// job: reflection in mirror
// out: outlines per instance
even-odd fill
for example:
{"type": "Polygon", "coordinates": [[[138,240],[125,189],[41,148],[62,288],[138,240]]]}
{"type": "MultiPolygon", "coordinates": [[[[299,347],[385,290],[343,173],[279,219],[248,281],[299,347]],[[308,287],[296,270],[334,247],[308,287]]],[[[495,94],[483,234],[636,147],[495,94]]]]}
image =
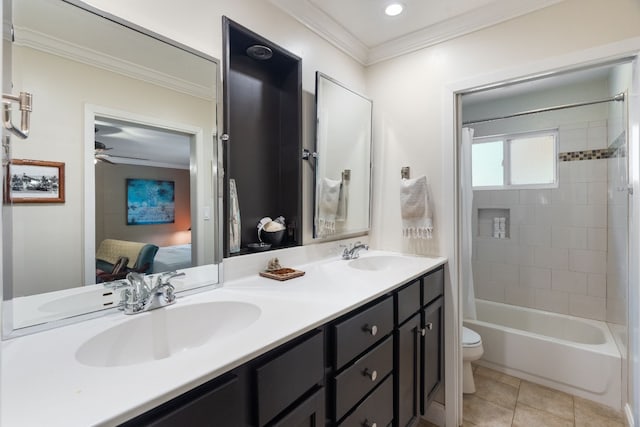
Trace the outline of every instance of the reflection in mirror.
{"type": "Polygon", "coordinates": [[[218,61],[74,0],[21,0],[13,3],[13,13],[4,17],[4,76],[12,75],[13,92],[28,91],[34,94],[34,111],[31,118],[31,133],[28,140],[11,139],[11,158],[62,162],[65,166],[65,199],[63,203],[15,203],[10,205],[10,231],[5,221],[4,237],[12,233],[11,250],[3,255],[4,285],[3,332],[57,320],[111,307],[119,303],[119,293],[110,286],[130,269],[150,273],[191,267],[184,279],[174,279],[179,290],[218,282],[219,246],[217,172],[218,165],[216,135],[218,61]],[[15,31],[14,43],[8,40],[12,23],[15,31]],[[147,195],[133,191],[141,184],[147,195]]]}
{"type": "Polygon", "coordinates": [[[130,270],[143,273],[156,273],[192,267],[190,181],[190,157],[191,145],[196,145],[196,134],[183,133],[160,127],[154,127],[126,121],[97,117],[94,123],[95,131],[95,239],[97,250],[96,268],[89,268],[88,274],[96,274],[97,283],[123,279],[130,270]],[[140,253],[147,253],[149,257],[127,257],[127,267],[113,271],[121,254],[114,253],[108,239],[139,242],[158,247],[140,253]],[[116,259],[104,260],[105,256],[116,259]],[[148,198],[150,193],[154,195],[153,199],[148,198]]]}
{"type": "Polygon", "coordinates": [[[348,88],[324,74],[316,72],[316,111],[317,115],[315,173],[315,205],[314,238],[337,238],[366,232],[370,229],[372,126],[372,101],[348,88]]]}

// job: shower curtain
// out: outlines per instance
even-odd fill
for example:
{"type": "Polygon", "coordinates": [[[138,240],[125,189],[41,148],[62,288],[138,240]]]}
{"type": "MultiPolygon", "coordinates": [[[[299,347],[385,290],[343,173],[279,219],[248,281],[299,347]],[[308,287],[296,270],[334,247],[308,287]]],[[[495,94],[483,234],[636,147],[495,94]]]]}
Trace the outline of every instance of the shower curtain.
{"type": "Polygon", "coordinates": [[[463,299],[463,315],[465,318],[476,319],[475,293],[474,291],[472,261],[472,244],[473,238],[472,225],[473,203],[471,151],[474,129],[470,128],[463,128],[461,142],[461,169],[460,176],[461,198],[461,216],[462,220],[461,229],[461,272],[463,299]]]}

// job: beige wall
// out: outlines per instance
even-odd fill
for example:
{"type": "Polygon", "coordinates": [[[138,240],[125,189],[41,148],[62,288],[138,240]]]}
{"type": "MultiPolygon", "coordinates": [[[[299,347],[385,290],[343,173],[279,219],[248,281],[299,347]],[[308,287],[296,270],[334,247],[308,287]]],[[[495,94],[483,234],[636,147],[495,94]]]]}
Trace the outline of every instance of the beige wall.
{"type": "Polygon", "coordinates": [[[189,170],[127,165],[122,164],[111,165],[100,162],[96,166],[96,247],[106,238],[120,239],[154,244],[158,246],[164,246],[184,244],[191,242],[190,186],[189,170]],[[166,224],[127,225],[127,205],[126,180],[129,178],[174,181],[175,199],[175,223],[166,224]]]}
{"type": "MultiPolygon", "coordinates": [[[[36,94],[32,119],[32,134],[27,142],[14,144],[13,157],[66,162],[67,184],[67,200],[64,205],[32,207],[17,206],[13,218],[24,218],[14,224],[15,282],[20,284],[16,296],[55,290],[82,284],[80,265],[84,238],[81,230],[83,198],[82,139],[83,111],[85,102],[197,126],[203,117],[211,113],[210,106],[189,106],[187,96],[162,89],[152,93],[150,85],[102,71],[91,81],[78,77],[72,70],[68,61],[50,55],[46,64],[34,65],[33,54],[26,49],[16,49],[26,62],[25,71],[15,76],[16,90],[24,88],[36,94]],[[128,90],[136,96],[126,102],[118,98],[113,88],[128,90]],[[38,81],[37,71],[47,69],[47,82],[38,81]],[[168,98],[173,109],[158,111],[158,105],[167,105],[168,98]],[[72,92],[62,85],[66,81],[74,82],[72,92]],[[54,131],[38,132],[53,123],[54,131]],[[47,226],[41,221],[43,217],[56,227],[47,226]],[[37,259],[38,269],[28,268],[37,259]],[[56,271],[58,277],[52,280],[51,271],[56,271]],[[60,240],[60,229],[65,238],[60,240]]],[[[364,92],[365,82],[363,67],[268,2],[257,0],[245,0],[170,2],[159,8],[155,1],[91,0],[92,5],[217,58],[222,56],[221,16],[225,15],[304,58],[303,63],[303,144],[310,149],[314,146],[314,107],[315,71],[319,70],[343,82],[358,91],[364,92]]],[[[304,165],[304,219],[303,242],[311,242],[312,218],[312,169],[304,165]]],[[[205,129],[204,136],[211,134],[210,129],[205,129]]]]}
{"type": "MultiPolygon", "coordinates": [[[[455,172],[452,154],[454,145],[452,116],[455,111],[450,87],[465,87],[462,82],[494,81],[517,70],[524,76],[534,68],[544,69],[544,63],[554,66],[570,57],[584,61],[588,55],[577,52],[640,36],[640,3],[634,0],[566,0],[559,4],[447,42],[371,66],[367,70],[367,91],[374,101],[374,176],[373,225],[370,243],[375,247],[426,254],[438,254],[450,257],[450,273],[457,276],[456,269],[454,230],[455,220],[455,172]],[[433,204],[435,233],[434,240],[417,244],[404,241],[401,236],[400,212],[398,204],[398,181],[401,166],[411,166],[412,176],[426,174],[429,181],[433,204]]],[[[450,360],[458,350],[455,327],[458,321],[457,290],[455,280],[445,296],[446,351],[450,360]]],[[[447,424],[455,424],[460,408],[447,408],[447,424]]],[[[447,404],[458,401],[455,388],[446,386],[447,404]]],[[[456,369],[455,364],[448,363],[446,377],[448,382],[456,369]]]]}
{"type": "Polygon", "coordinates": [[[14,91],[26,90],[34,93],[34,111],[32,115],[30,137],[24,141],[13,139],[12,152],[14,158],[65,162],[65,185],[66,199],[64,204],[16,204],[13,210],[14,282],[15,295],[20,296],[63,289],[83,284],[82,266],[85,237],[83,232],[84,210],[84,161],[85,151],[83,139],[85,105],[90,104],[203,129],[203,135],[211,135],[213,131],[211,117],[216,116],[211,102],[166,89],[158,86],[27,48],[14,47],[14,65],[21,64],[21,70],[14,75],[14,91]]]}
{"type": "MultiPolygon", "coordinates": [[[[312,150],[315,143],[314,125],[315,121],[315,72],[320,71],[345,84],[354,90],[368,95],[365,84],[365,68],[329,43],[312,32],[266,0],[196,0],[165,2],[159,8],[155,0],[86,0],[89,4],[116,15],[217,58],[222,58],[222,15],[226,16],[297,55],[302,58],[303,101],[303,146],[312,150]]],[[[303,244],[312,243],[313,205],[313,176],[311,166],[306,164],[303,167],[303,244]]]]}
{"type": "Polygon", "coordinates": [[[640,35],[640,4],[633,0],[616,0],[604,2],[597,0],[567,0],[556,5],[456,39],[369,67],[367,71],[367,89],[374,102],[374,202],[372,244],[392,250],[407,250],[418,253],[447,255],[452,246],[453,235],[442,230],[452,230],[454,218],[445,215],[444,200],[452,200],[453,183],[450,164],[444,164],[445,148],[452,145],[453,141],[443,139],[443,124],[452,111],[442,111],[444,87],[454,83],[539,61],[640,35]],[[434,208],[435,234],[433,241],[417,246],[402,240],[398,203],[384,202],[398,199],[398,181],[401,166],[411,166],[412,176],[426,174],[429,179],[434,208]]]}

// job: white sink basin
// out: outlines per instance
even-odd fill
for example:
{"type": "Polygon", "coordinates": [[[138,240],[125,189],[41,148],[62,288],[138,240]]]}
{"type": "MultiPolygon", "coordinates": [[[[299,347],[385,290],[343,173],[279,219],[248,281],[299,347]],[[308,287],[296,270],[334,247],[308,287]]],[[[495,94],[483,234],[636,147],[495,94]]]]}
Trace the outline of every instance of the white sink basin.
{"type": "Polygon", "coordinates": [[[127,366],[167,358],[183,351],[203,345],[215,339],[237,332],[250,326],[260,317],[261,309],[257,306],[249,303],[226,301],[184,305],[158,309],[145,313],[132,315],[131,319],[107,330],[86,341],[76,352],[76,359],[84,365],[100,367],[127,366]]]}
{"type": "Polygon", "coordinates": [[[348,262],[349,267],[361,270],[374,271],[380,271],[406,267],[410,265],[411,261],[404,257],[388,255],[375,255],[356,259],[348,262]]]}

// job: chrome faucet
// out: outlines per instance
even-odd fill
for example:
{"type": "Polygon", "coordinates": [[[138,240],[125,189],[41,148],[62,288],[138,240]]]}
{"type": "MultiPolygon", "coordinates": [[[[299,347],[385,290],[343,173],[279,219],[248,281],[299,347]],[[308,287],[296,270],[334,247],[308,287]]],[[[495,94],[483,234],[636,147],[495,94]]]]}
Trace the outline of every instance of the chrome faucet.
{"type": "Polygon", "coordinates": [[[351,245],[345,247],[342,255],[342,259],[349,260],[358,258],[360,250],[365,249],[363,250],[368,250],[369,246],[359,241],[351,245]]]}
{"type": "Polygon", "coordinates": [[[126,289],[121,292],[121,309],[127,314],[134,314],[152,310],[158,308],[173,304],[176,298],[174,293],[175,287],[169,282],[172,278],[185,275],[184,271],[180,273],[173,271],[156,275],[155,282],[152,287],[146,282],[144,274],[140,273],[131,272],[127,274],[126,278],[129,283],[126,289]]]}

